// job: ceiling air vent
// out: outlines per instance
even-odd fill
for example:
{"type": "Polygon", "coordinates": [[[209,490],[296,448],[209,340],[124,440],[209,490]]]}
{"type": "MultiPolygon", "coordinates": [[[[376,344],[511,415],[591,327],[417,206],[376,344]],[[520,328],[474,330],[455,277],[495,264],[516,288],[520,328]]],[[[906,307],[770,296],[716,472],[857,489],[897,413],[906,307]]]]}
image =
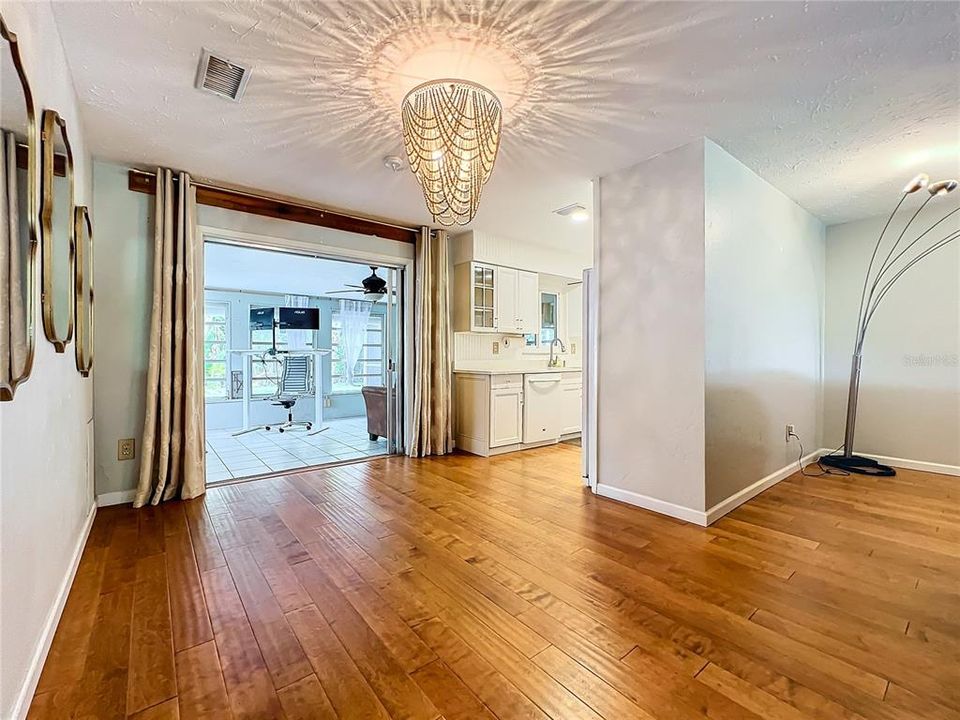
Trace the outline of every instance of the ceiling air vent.
{"type": "Polygon", "coordinates": [[[251,73],[251,69],[219,57],[204,48],[200,61],[196,82],[197,88],[238,102],[242,96],[251,73]]]}

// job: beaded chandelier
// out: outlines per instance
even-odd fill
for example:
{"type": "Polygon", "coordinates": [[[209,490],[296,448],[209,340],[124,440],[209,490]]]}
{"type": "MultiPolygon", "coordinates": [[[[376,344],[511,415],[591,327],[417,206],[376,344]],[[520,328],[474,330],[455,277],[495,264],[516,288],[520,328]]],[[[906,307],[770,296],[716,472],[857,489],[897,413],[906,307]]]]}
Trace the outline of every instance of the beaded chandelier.
{"type": "Polygon", "coordinates": [[[410,166],[422,189],[428,209],[437,223],[446,226],[469,223],[477,211],[483,186],[490,177],[498,151],[501,131],[502,109],[500,101],[490,90],[469,81],[444,79],[421,84],[408,93],[402,103],[402,119],[405,147],[410,166]]]}

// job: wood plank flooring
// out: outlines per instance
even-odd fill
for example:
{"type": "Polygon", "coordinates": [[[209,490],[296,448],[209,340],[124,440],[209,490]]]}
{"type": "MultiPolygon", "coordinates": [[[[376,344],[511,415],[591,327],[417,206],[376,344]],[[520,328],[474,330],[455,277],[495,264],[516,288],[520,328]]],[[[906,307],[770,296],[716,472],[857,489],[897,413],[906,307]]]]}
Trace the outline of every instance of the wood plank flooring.
{"type": "Polygon", "coordinates": [[[487,459],[463,455],[425,460],[395,458],[215,488],[201,499],[142,510],[109,508],[99,511],[30,711],[30,718],[274,718],[456,720],[482,718],[712,718],[716,720],[861,718],[946,720],[960,716],[960,479],[903,470],[894,478],[790,477],[706,530],[593,496],[579,486],[579,449],[562,445],[487,459]]]}

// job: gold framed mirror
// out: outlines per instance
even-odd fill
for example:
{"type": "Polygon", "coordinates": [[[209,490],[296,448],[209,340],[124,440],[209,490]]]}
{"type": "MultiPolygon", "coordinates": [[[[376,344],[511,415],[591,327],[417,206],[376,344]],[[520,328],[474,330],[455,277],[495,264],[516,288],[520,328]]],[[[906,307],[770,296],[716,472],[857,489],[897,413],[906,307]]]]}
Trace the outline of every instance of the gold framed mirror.
{"type": "Polygon", "coordinates": [[[22,62],[16,34],[11,31],[0,15],[0,401],[12,400],[18,386],[30,377],[34,360],[37,245],[36,211],[37,181],[37,145],[35,117],[32,92],[22,62]]]}
{"type": "Polygon", "coordinates": [[[84,206],[77,206],[74,211],[75,265],[74,285],[75,289],[75,298],[74,303],[76,336],[75,349],[76,367],[83,377],[88,377],[93,364],[93,234],[88,208],[84,206]]]}
{"type": "Polygon", "coordinates": [[[47,109],[43,112],[41,124],[41,163],[40,174],[41,184],[40,207],[41,233],[41,289],[42,317],[45,336],[54,345],[57,352],[63,352],[73,337],[74,323],[74,255],[75,251],[74,192],[74,177],[73,158],[65,122],[56,111],[47,109]]]}

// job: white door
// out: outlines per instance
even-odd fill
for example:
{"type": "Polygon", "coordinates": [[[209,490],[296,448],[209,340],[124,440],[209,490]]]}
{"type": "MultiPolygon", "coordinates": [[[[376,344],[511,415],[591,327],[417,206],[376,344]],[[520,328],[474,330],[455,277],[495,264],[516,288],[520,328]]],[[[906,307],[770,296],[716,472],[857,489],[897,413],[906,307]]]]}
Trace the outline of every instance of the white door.
{"type": "Polygon", "coordinates": [[[507,387],[491,389],[490,400],[490,437],[489,446],[492,448],[521,443],[522,417],[522,406],[523,388],[518,384],[507,387]]]}
{"type": "Polygon", "coordinates": [[[582,382],[564,380],[561,384],[560,393],[561,436],[580,432],[582,421],[582,382]]]}
{"type": "Polygon", "coordinates": [[[536,273],[525,271],[519,271],[518,280],[518,303],[519,331],[524,334],[539,333],[539,277],[536,273]]]}
{"type": "Polygon", "coordinates": [[[561,434],[561,375],[558,373],[544,374],[525,375],[524,389],[523,438],[524,443],[558,440],[561,434]]]}
{"type": "Polygon", "coordinates": [[[517,292],[518,288],[518,271],[512,268],[496,267],[494,326],[499,332],[519,332],[519,313],[517,292]]]}

